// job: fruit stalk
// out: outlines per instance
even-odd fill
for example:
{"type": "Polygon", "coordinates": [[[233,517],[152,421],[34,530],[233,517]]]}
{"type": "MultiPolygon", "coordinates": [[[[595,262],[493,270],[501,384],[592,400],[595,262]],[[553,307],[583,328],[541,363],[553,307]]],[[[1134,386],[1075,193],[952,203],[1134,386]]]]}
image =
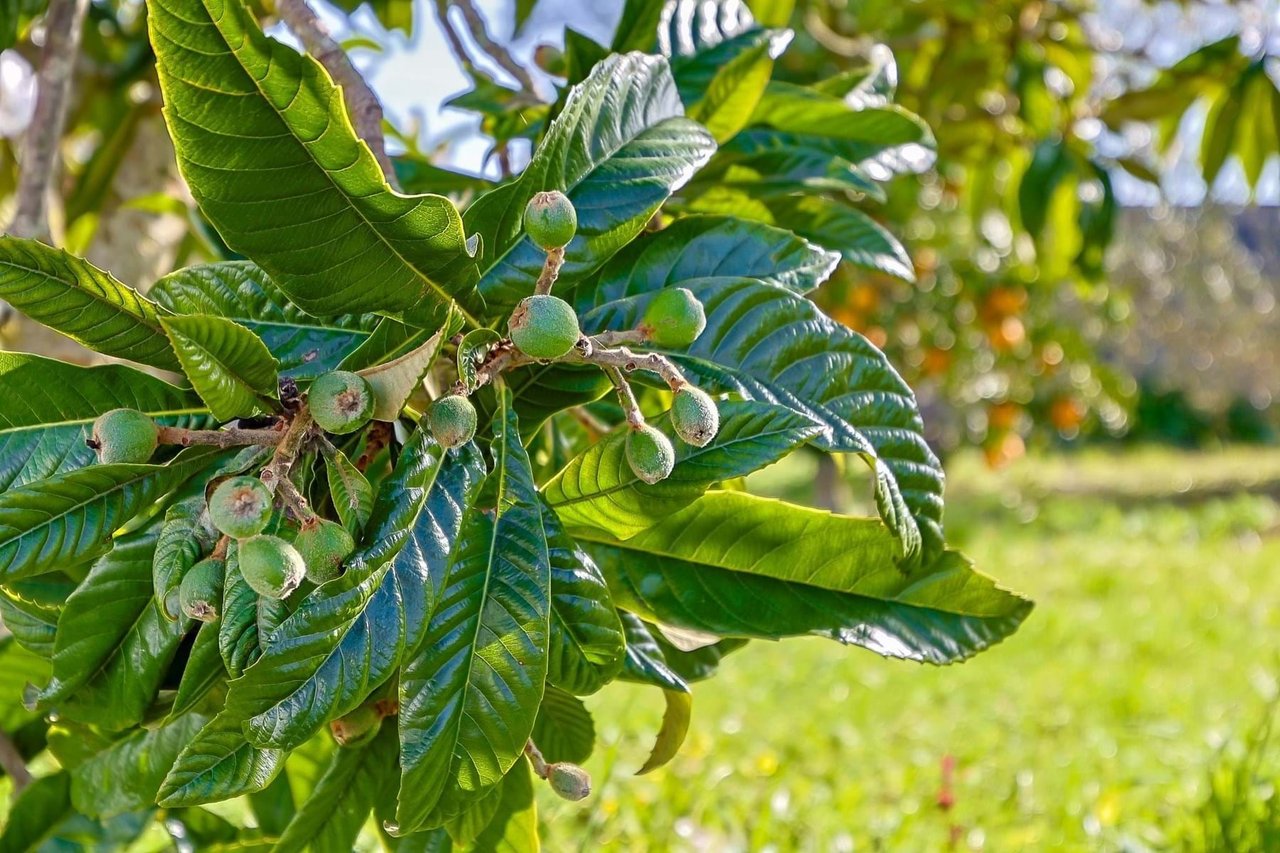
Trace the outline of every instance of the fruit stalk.
{"type": "Polygon", "coordinates": [[[276,489],[286,479],[299,451],[309,432],[313,422],[308,408],[304,406],[296,414],[282,437],[279,441],[271,462],[261,471],[260,478],[269,488],[276,489]]]}
{"type": "Polygon", "coordinates": [[[645,420],[639,406],[638,401],[629,383],[618,368],[610,366],[602,366],[602,369],[614,385],[627,422],[633,427],[639,427],[645,425],[645,420]]]}
{"type": "Polygon", "coordinates": [[[188,429],[177,427],[160,426],[158,430],[158,443],[183,446],[206,445],[224,448],[255,445],[260,446],[274,446],[279,445],[286,432],[279,428],[257,429],[247,429],[233,428],[217,430],[188,429]]]}
{"type": "Polygon", "coordinates": [[[524,750],[525,754],[530,760],[534,773],[540,778],[545,779],[547,776],[547,768],[548,764],[536,744],[531,739],[526,742],[524,750]]]}
{"type": "Polygon", "coordinates": [[[557,278],[564,261],[565,253],[564,246],[547,250],[547,256],[540,275],[535,285],[535,294],[549,294],[557,278]]]}

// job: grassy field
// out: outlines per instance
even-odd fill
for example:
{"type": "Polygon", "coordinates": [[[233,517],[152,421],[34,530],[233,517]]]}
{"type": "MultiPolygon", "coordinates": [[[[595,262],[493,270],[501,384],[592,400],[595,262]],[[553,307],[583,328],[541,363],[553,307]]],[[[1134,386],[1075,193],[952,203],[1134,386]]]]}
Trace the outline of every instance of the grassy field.
{"type": "MultiPolygon", "coordinates": [[[[952,461],[948,499],[950,535],[978,564],[1039,604],[1021,631],[1007,642],[958,667],[930,668],[893,661],[817,639],[755,645],[727,659],[719,678],[696,687],[693,728],[683,753],[669,767],[641,779],[630,775],[642,763],[662,710],[656,691],[618,685],[590,702],[603,741],[589,765],[599,792],[582,807],[546,801],[548,850],[1140,850],[1166,847],[1206,795],[1208,773],[1223,747],[1256,728],[1280,671],[1280,451],[1235,450],[1211,455],[1179,455],[1164,451],[1058,457],[995,475],[967,457],[952,461]],[[944,761],[955,765],[951,808],[939,806],[944,761]]],[[[802,463],[766,473],[760,485],[775,493],[801,498],[814,473],[802,463]]]]}

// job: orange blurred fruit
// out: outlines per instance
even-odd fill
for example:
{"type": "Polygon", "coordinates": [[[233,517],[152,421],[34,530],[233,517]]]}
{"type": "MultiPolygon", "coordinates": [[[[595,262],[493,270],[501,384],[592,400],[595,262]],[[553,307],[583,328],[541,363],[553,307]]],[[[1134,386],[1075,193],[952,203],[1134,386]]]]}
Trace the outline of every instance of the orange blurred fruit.
{"type": "Polygon", "coordinates": [[[1049,413],[1049,418],[1054,427],[1063,433],[1076,431],[1083,422],[1086,412],[1084,405],[1078,400],[1071,396],[1061,396],[1054,399],[1050,406],[1049,413]]]}

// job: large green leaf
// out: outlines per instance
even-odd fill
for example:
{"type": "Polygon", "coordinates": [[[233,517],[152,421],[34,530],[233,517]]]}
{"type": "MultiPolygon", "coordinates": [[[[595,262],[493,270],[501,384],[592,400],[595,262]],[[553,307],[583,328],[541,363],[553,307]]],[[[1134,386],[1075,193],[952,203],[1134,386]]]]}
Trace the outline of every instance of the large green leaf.
{"type": "Polygon", "coordinates": [[[672,439],[676,450],[676,464],[669,478],[650,485],[640,480],[626,460],[625,447],[628,427],[624,424],[574,458],[543,487],[544,497],[571,531],[600,529],[623,539],[636,534],[694,501],[715,483],[747,475],[776,461],[821,433],[822,427],[810,417],[782,406],[750,400],[718,402],[722,426],[712,442],[701,448],[679,441],[666,417],[654,424],[672,439]]]}
{"type": "Polygon", "coordinates": [[[0,732],[15,732],[38,717],[38,713],[28,708],[22,703],[29,685],[43,682],[48,679],[50,668],[48,660],[24,647],[11,636],[0,636],[0,732]]]}
{"type": "Polygon", "coordinates": [[[228,550],[224,574],[223,607],[218,626],[218,648],[227,672],[233,678],[237,678],[261,656],[266,639],[289,615],[287,605],[280,600],[258,595],[246,582],[239,568],[237,547],[233,544],[228,550]]]}
{"type": "Polygon", "coordinates": [[[219,649],[219,625],[215,623],[201,623],[192,644],[168,718],[174,720],[196,707],[209,693],[223,681],[227,674],[219,649]]]}
{"type": "Polygon", "coordinates": [[[599,537],[586,545],[601,566],[619,605],[668,625],[724,636],[776,639],[810,633],[862,646],[887,656],[942,663],[963,659],[1010,635],[1028,614],[1032,603],[1000,588],[956,553],[948,551],[926,566],[904,573],[895,562],[896,545],[891,534],[879,520],[834,515],[740,493],[716,491],[666,521],[623,543],[599,537]]]}
{"type": "Polygon", "coordinates": [[[686,690],[663,689],[665,709],[659,731],[655,739],[655,744],[643,766],[637,771],[637,775],[643,775],[658,769],[671,761],[678,753],[687,735],[691,721],[692,711],[692,694],[686,690]]]}
{"type": "Polygon", "coordinates": [[[299,307],[317,316],[408,309],[424,302],[440,304],[458,296],[474,308],[470,292],[474,278],[459,215],[450,200],[438,195],[404,196],[390,189],[373,156],[351,127],[340,92],[317,61],[265,36],[239,0],[150,0],[148,18],[168,123],[181,170],[202,210],[232,248],[257,262],[299,307]]]}
{"type": "Polygon", "coordinates": [[[224,711],[208,722],[183,749],[164,779],[157,794],[157,801],[162,807],[171,808],[220,801],[262,790],[272,782],[282,767],[285,754],[279,750],[258,748],[245,740],[237,715],[224,711]]]}
{"type": "Polygon", "coordinates": [[[536,800],[534,790],[534,776],[530,762],[522,757],[504,777],[498,790],[493,796],[498,798],[495,810],[488,824],[468,849],[476,853],[537,853],[540,849],[536,800]]]}
{"type": "Polygon", "coordinates": [[[752,128],[738,134],[722,146],[707,168],[700,172],[689,191],[695,195],[719,187],[740,188],[759,198],[796,194],[809,195],[826,192],[853,192],[881,202],[885,197],[884,191],[872,178],[867,168],[848,158],[873,152],[873,146],[862,143],[843,143],[809,135],[792,134],[767,128],[752,128]]]}
{"type": "MultiPolygon", "coordinates": [[[[760,30],[744,39],[744,49],[722,63],[717,62],[713,76],[704,83],[696,81],[697,101],[691,109],[691,116],[704,124],[719,143],[736,135],[751,119],[773,73],[774,61],[791,41],[792,34],[789,30],[771,31],[760,30]]],[[[678,65],[674,70],[683,97],[687,97],[686,88],[695,79],[695,75],[683,75],[678,65]]]]}
{"type": "Polygon", "coordinates": [[[232,684],[227,705],[245,718],[247,735],[258,745],[293,749],[331,720],[354,709],[401,664],[402,657],[417,647],[426,627],[464,508],[484,469],[479,453],[473,445],[447,453],[421,428],[404,448],[395,471],[379,491],[368,533],[342,578],[323,585],[308,596],[296,612],[271,634],[259,660],[232,684]]]}
{"type": "Polygon", "coordinates": [[[97,465],[62,473],[0,494],[0,584],[74,565],[99,556],[109,547],[112,532],[209,461],[208,453],[187,451],[166,466],[121,464],[97,465]]]}
{"type": "Polygon", "coordinates": [[[626,657],[621,677],[624,680],[661,687],[664,691],[689,691],[688,682],[667,663],[663,648],[659,645],[649,628],[639,617],[629,611],[618,611],[626,639],[626,657]]]}
{"type": "Polygon", "coordinates": [[[273,399],[277,395],[278,362],[260,339],[246,328],[231,320],[214,315],[184,315],[165,318],[162,322],[186,374],[197,392],[219,420],[225,421],[270,410],[277,407],[273,399]]]}
{"type": "Polygon", "coordinates": [[[9,818],[0,834],[0,850],[11,851],[25,851],[38,850],[59,823],[72,813],[70,788],[71,784],[70,774],[64,770],[54,774],[37,778],[16,797],[9,808],[9,818]]]}
{"type": "Polygon", "coordinates": [[[570,693],[548,684],[540,707],[532,739],[547,762],[568,762],[583,764],[590,758],[595,746],[595,728],[592,716],[581,700],[570,693]]]}
{"type": "MultiPolygon", "coordinates": [[[[826,428],[813,442],[825,450],[858,453],[872,466],[880,514],[902,540],[905,565],[913,565],[942,551],[943,469],[925,440],[914,394],[881,353],[863,337],[826,317],[813,303],[780,288],[746,281],[732,283],[692,281],[687,286],[705,305],[708,328],[687,350],[655,348],[671,356],[694,382],[707,390],[737,392],[745,397],[779,403],[811,416],[826,428]]],[[[586,330],[635,327],[648,296],[615,301],[583,317],[586,330]]]]}
{"type": "Polygon", "coordinates": [[[135,408],[170,426],[203,427],[210,423],[207,410],[196,396],[146,374],[121,365],[84,367],[24,353],[0,353],[0,492],[95,463],[95,454],[86,444],[95,417],[114,408],[135,408]]]}
{"type": "Polygon", "coordinates": [[[372,487],[365,475],[340,450],[335,450],[324,457],[329,490],[334,509],[340,521],[353,537],[358,537],[369,520],[372,512],[374,496],[372,487]]]}
{"type": "Polygon", "coordinates": [[[43,658],[50,658],[53,653],[57,621],[68,597],[75,587],[75,583],[65,576],[51,574],[8,584],[0,588],[0,620],[16,641],[25,649],[43,658]]]}
{"type": "Polygon", "coordinates": [[[454,817],[492,791],[521,755],[533,726],[546,678],[550,604],[550,565],[542,511],[508,391],[499,394],[499,416],[494,420],[493,467],[473,505],[466,511],[448,567],[436,583],[435,606],[421,646],[403,667],[400,683],[400,715],[402,782],[396,821],[406,833],[454,817]]]}
{"type": "Polygon", "coordinates": [[[164,369],[176,370],[179,366],[164,334],[156,306],[135,291],[83,260],[35,241],[5,235],[0,237],[0,297],[31,318],[98,352],[164,369]]]}
{"type": "Polygon", "coordinates": [[[58,623],[50,682],[39,692],[38,707],[43,710],[55,709],[60,715],[117,731],[139,722],[154,699],[189,623],[172,621],[162,615],[153,597],[152,562],[158,536],[154,529],[118,540],[110,552],[95,563],[87,578],[68,599],[58,623]]]}
{"type": "Polygon", "coordinates": [[[666,0],[663,6],[657,29],[657,46],[662,55],[673,57],[694,57],[711,53],[716,48],[738,37],[759,29],[750,8],[744,3],[732,0],[666,0]]]}
{"type": "Polygon", "coordinates": [[[746,279],[782,287],[802,295],[815,289],[826,280],[838,264],[840,255],[809,242],[784,229],[753,221],[727,216],[689,216],[676,221],[663,230],[637,238],[602,268],[598,276],[572,291],[583,311],[602,302],[651,292],[666,287],[688,287],[690,282],[731,282],[746,279]]]}
{"type": "Polygon", "coordinates": [[[637,235],[665,200],[713,153],[714,141],[700,125],[686,119],[665,59],[633,53],[610,57],[598,64],[585,81],[576,86],[519,180],[481,197],[466,213],[467,225],[482,234],[484,255],[480,289],[493,312],[505,310],[527,295],[543,264],[546,254],[523,234],[522,217],[526,203],[537,191],[558,189],[566,193],[578,209],[578,232],[566,251],[560,279],[568,284],[589,274],[637,235]]]}
{"type": "Polygon", "coordinates": [[[547,535],[551,573],[551,610],[548,682],[577,695],[593,694],[614,678],[622,666],[625,649],[624,635],[604,578],[592,559],[568,536],[554,510],[543,507],[543,523],[547,535]]]}
{"type": "Polygon", "coordinates": [[[248,261],[231,261],[192,266],[169,274],[158,281],[148,294],[160,305],[176,314],[203,314],[220,316],[234,321],[257,335],[280,364],[280,374],[305,381],[336,368],[347,355],[366,340],[378,321],[371,315],[347,315],[322,320],[308,314],[291,302],[262,269],[248,261]]]}
{"type": "Polygon", "coordinates": [[[71,798],[76,810],[93,817],[105,818],[152,806],[165,775],[182,750],[208,721],[208,717],[191,714],[154,730],[139,730],[119,741],[75,769],[72,774],[71,798]]]}
{"type": "Polygon", "coordinates": [[[866,214],[846,204],[821,197],[791,197],[769,200],[769,208],[776,223],[785,224],[801,236],[842,254],[846,261],[857,266],[875,270],[909,282],[915,280],[914,268],[904,248],[890,232],[866,214]]]}
{"type": "Polygon", "coordinates": [[[887,147],[914,144],[931,147],[934,143],[931,131],[920,118],[904,108],[891,104],[868,105],[855,100],[839,98],[818,90],[775,80],[769,84],[757,107],[751,122],[791,133],[808,134],[841,141],[887,147]]]}
{"type": "Polygon", "coordinates": [[[398,777],[397,768],[398,742],[395,724],[385,723],[373,739],[361,745],[334,750],[330,764],[306,801],[296,813],[273,849],[273,853],[300,853],[306,849],[316,853],[347,853],[355,848],[355,841],[363,824],[376,803],[393,795],[398,777]]]}

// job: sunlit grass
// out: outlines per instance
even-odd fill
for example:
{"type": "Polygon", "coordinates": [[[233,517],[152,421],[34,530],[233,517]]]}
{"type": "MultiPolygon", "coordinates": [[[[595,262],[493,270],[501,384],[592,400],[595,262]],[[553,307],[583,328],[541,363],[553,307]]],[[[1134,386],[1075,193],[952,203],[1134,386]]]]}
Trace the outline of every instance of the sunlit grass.
{"type": "MultiPolygon", "coordinates": [[[[992,474],[967,457],[950,464],[949,535],[984,569],[1037,601],[1037,608],[1017,636],[963,665],[939,669],[888,661],[820,639],[754,645],[727,659],[719,678],[695,687],[694,724],[685,750],[670,766],[648,777],[635,777],[661,715],[658,692],[621,684],[590,700],[603,741],[590,764],[598,792],[581,806],[545,801],[549,849],[926,850],[1114,849],[1129,844],[1160,845],[1169,827],[1199,805],[1217,746],[1253,727],[1280,671],[1280,451],[1235,450],[1202,456],[1149,451],[1127,456],[1092,453],[992,474]],[[951,809],[939,805],[943,761],[950,755],[956,765],[951,809]]],[[[803,499],[814,480],[810,459],[768,473],[762,486],[803,499]]]]}

